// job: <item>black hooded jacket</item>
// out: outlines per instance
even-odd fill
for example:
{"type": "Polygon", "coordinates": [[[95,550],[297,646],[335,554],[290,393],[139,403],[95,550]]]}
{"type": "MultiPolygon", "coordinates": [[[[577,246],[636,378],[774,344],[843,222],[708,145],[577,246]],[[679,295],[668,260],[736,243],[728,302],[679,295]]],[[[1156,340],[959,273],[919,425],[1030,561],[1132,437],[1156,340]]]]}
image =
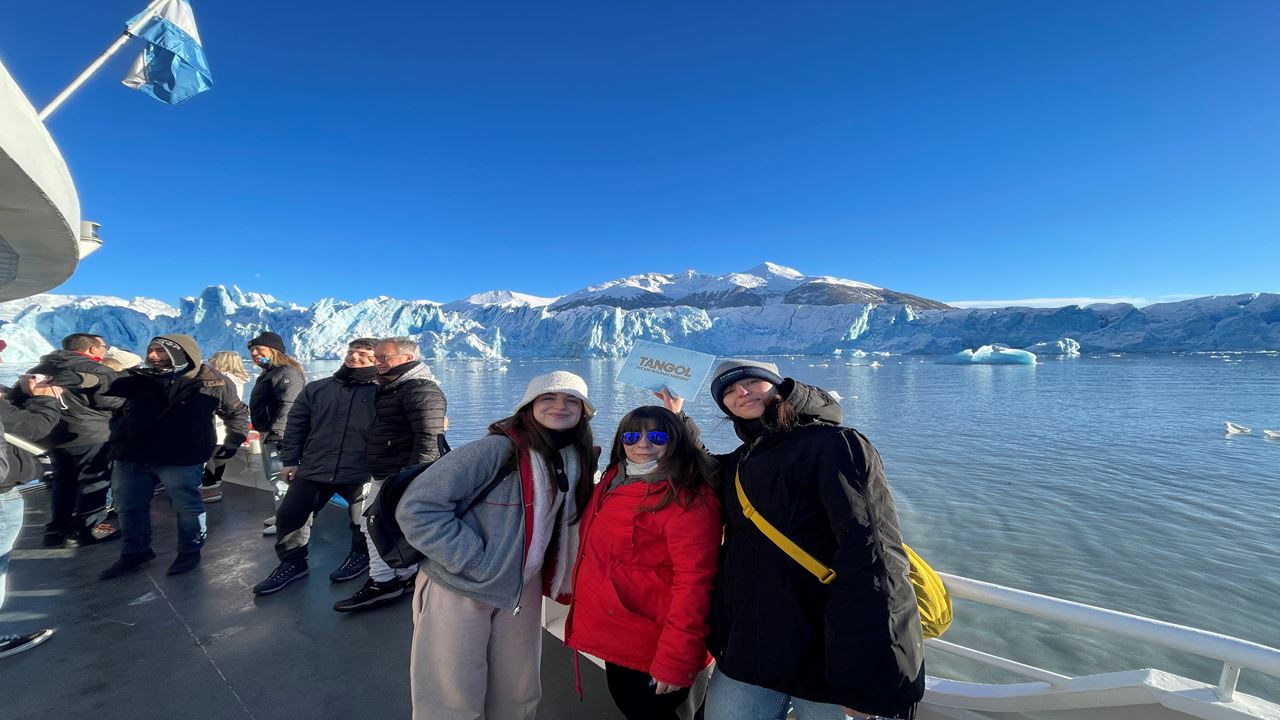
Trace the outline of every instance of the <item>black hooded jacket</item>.
{"type": "Polygon", "coordinates": [[[213,418],[215,414],[222,418],[227,431],[224,447],[236,447],[243,442],[247,434],[248,411],[239,398],[235,387],[225,376],[201,362],[201,352],[194,339],[186,335],[174,334],[159,336],[179,344],[190,359],[190,366],[181,373],[163,373],[148,369],[135,369],[127,371],[109,383],[102,391],[104,395],[124,398],[123,411],[111,434],[111,457],[122,461],[163,465],[196,465],[207,461],[216,444],[213,418]]]}
{"type": "Polygon", "coordinates": [[[814,701],[842,705],[867,714],[910,718],[924,691],[923,645],[920,624],[896,511],[877,451],[859,431],[841,426],[841,406],[825,391],[787,379],[779,389],[799,414],[799,424],[789,431],[759,431],[756,438],[738,422],[739,434],[746,444],[719,459],[722,475],[722,505],[727,528],[711,613],[709,648],[722,671],[734,679],[814,701]],[[739,471],[745,494],[760,515],[816,559],[836,571],[836,579],[827,586],[779,548],[744,515],[735,488],[735,471],[739,471]]]}
{"type": "Polygon", "coordinates": [[[366,454],[368,435],[374,421],[377,387],[372,378],[364,381],[358,380],[352,373],[339,371],[335,376],[307,383],[292,406],[281,447],[281,461],[286,466],[297,466],[297,479],[323,483],[340,484],[369,482],[370,474],[366,454]]]}
{"type": "MultiPolygon", "coordinates": [[[[67,408],[62,411],[61,419],[47,439],[50,447],[72,447],[105,443],[109,437],[109,424],[113,411],[121,407],[124,401],[120,398],[105,396],[99,387],[67,389],[61,397],[67,408]]],[[[65,371],[92,374],[101,377],[101,385],[109,384],[119,373],[86,356],[74,351],[57,350],[42,357],[38,364],[27,372],[52,376],[65,371]]],[[[24,401],[29,397],[19,383],[13,394],[24,401]]]]}

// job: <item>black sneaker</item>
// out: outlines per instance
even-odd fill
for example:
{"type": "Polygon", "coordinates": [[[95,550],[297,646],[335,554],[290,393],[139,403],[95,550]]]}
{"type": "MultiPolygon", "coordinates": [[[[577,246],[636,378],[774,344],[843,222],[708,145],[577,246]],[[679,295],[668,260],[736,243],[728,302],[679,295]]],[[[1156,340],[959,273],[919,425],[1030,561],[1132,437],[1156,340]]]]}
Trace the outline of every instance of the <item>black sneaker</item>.
{"type": "Polygon", "coordinates": [[[133,572],[157,556],[151,549],[141,553],[122,554],[118,560],[99,574],[99,579],[104,580],[113,579],[133,572]]]}
{"type": "Polygon", "coordinates": [[[52,629],[44,629],[24,635],[0,635],[0,658],[6,657],[20,653],[41,644],[50,638],[55,631],[52,629]]]}
{"type": "Polygon", "coordinates": [[[176,575],[185,573],[193,569],[200,563],[201,557],[200,551],[195,551],[179,552],[165,573],[168,575],[176,575]]]}
{"type": "Polygon", "coordinates": [[[348,599],[335,603],[334,610],[340,612],[351,612],[393,600],[404,594],[404,585],[398,578],[384,583],[380,583],[371,579],[367,580],[364,586],[348,599]]]}
{"type": "Polygon", "coordinates": [[[121,537],[121,530],[106,523],[101,523],[92,528],[86,528],[76,536],[67,538],[65,546],[74,548],[87,546],[116,539],[121,537]]]}
{"type": "Polygon", "coordinates": [[[309,574],[308,565],[304,562],[282,562],[271,574],[268,578],[253,587],[253,593],[257,595],[268,595],[279,591],[291,582],[309,574]]]}
{"type": "Polygon", "coordinates": [[[404,578],[400,578],[406,593],[412,594],[415,591],[417,576],[416,572],[404,578]]]}
{"type": "Polygon", "coordinates": [[[342,582],[354,579],[366,571],[369,565],[369,556],[368,554],[351,551],[341,565],[329,575],[330,582],[342,582]]]}

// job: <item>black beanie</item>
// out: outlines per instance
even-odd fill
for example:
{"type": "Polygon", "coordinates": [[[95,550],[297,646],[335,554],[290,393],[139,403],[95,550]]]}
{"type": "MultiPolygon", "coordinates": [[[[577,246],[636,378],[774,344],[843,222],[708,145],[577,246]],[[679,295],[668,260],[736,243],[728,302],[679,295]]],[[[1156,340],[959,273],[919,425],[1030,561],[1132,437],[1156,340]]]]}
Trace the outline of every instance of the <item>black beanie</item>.
{"type": "Polygon", "coordinates": [[[261,346],[273,349],[283,354],[287,354],[283,340],[280,335],[270,331],[266,331],[248,342],[248,347],[261,346]]]}

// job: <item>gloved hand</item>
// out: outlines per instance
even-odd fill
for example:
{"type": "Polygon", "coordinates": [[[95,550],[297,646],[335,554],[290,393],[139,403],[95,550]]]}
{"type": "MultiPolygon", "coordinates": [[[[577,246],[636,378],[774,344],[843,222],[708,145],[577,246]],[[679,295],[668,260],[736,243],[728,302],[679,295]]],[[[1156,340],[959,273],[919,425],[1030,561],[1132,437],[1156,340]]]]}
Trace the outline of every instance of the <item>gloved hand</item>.
{"type": "Polygon", "coordinates": [[[50,375],[44,384],[54,386],[66,388],[92,387],[98,384],[98,379],[96,375],[78,373],[73,371],[63,370],[50,375]]]}
{"type": "Polygon", "coordinates": [[[233,446],[223,445],[218,448],[213,455],[213,459],[218,460],[224,460],[229,459],[235,455],[238,450],[238,446],[233,446]]]}

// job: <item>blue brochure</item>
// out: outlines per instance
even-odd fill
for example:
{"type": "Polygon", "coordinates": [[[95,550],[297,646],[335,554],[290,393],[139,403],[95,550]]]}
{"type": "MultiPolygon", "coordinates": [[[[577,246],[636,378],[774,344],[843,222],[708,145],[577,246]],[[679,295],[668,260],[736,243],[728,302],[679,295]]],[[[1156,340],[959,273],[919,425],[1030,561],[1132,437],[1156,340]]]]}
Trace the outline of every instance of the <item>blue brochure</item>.
{"type": "Polygon", "coordinates": [[[668,388],[672,395],[688,399],[693,397],[701,387],[715,362],[715,356],[676,347],[645,341],[636,341],[616,379],[619,382],[659,392],[664,387],[668,388]]]}

